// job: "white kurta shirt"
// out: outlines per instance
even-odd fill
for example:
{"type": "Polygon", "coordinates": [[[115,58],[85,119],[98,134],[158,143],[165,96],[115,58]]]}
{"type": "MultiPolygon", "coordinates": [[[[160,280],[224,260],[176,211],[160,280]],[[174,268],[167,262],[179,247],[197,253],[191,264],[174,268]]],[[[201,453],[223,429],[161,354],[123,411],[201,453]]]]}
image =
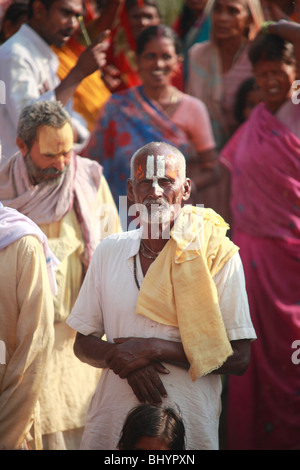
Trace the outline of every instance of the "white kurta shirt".
{"type": "MultiPolygon", "coordinates": [[[[0,163],[11,157],[18,149],[16,145],[17,127],[20,114],[24,106],[29,105],[38,100],[56,100],[55,89],[60,82],[57,73],[59,62],[57,55],[53,52],[50,46],[32,28],[25,24],[23,24],[17,33],[16,33],[0,47],[0,77],[1,91],[0,114],[0,139],[2,146],[2,158],[0,157],[0,163]]],[[[73,123],[84,140],[89,134],[85,127],[84,121],[72,108],[71,100],[66,108],[72,116],[73,123]]]]}
{"type": "MultiPolygon", "coordinates": [[[[113,342],[113,338],[130,336],[145,337],[156,337],[174,341],[180,341],[179,329],[157,323],[135,313],[138,294],[133,272],[133,257],[139,250],[141,231],[137,230],[106,238],[97,248],[76,303],[67,321],[70,326],[82,334],[87,335],[91,334],[101,338],[105,333],[108,342],[113,342]]],[[[187,437],[187,449],[218,449],[218,424],[221,407],[220,397],[221,391],[221,380],[218,374],[210,374],[192,382],[187,370],[170,364],[164,364],[171,373],[161,376],[169,397],[162,401],[179,408],[185,424],[187,437]]],[[[109,369],[104,369],[95,394],[89,409],[85,430],[82,441],[82,449],[115,450],[123,423],[128,412],[139,403],[126,379],[122,379],[109,369]]],[[[238,252],[214,278],[217,287],[222,314],[229,340],[234,340],[246,338],[252,339],[256,337],[250,317],[242,265],[238,252]]],[[[137,274],[140,283],[144,280],[138,256],[137,259],[137,274]]]]}

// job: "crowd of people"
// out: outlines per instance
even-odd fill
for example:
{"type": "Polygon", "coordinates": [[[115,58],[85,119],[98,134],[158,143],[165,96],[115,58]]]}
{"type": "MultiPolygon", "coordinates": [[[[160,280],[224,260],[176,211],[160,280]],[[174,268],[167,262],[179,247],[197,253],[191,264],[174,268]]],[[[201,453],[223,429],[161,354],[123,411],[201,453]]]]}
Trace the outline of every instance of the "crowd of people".
{"type": "Polygon", "coordinates": [[[0,449],[15,450],[294,450],[300,448],[300,0],[8,0],[0,2],[0,437],[0,449]]]}

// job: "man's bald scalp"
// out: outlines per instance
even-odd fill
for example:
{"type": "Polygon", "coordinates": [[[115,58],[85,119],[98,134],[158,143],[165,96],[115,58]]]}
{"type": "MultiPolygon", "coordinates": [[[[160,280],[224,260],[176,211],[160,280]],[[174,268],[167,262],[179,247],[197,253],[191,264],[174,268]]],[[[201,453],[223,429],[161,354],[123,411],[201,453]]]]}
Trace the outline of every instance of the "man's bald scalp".
{"type": "Polygon", "coordinates": [[[133,155],[130,162],[130,179],[134,181],[135,174],[134,169],[136,158],[142,155],[146,157],[149,155],[165,155],[166,157],[171,154],[176,156],[178,164],[178,174],[183,182],[186,178],[186,160],[184,156],[180,150],[170,144],[163,142],[150,142],[137,150],[133,155]],[[158,151],[159,147],[163,150],[158,151]]]}

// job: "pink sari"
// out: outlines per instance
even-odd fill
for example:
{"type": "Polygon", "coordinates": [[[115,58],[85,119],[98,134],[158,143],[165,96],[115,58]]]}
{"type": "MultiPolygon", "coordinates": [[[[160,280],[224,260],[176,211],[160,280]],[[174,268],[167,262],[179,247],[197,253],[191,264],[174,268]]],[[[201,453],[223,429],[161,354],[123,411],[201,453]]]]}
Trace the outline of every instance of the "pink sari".
{"type": "Polygon", "coordinates": [[[239,246],[244,268],[251,315],[258,339],[252,343],[250,366],[243,377],[230,376],[228,391],[228,449],[261,449],[272,450],[300,448],[300,352],[295,351],[293,343],[300,339],[300,140],[293,134],[268,111],[263,103],[252,111],[250,119],[236,133],[222,152],[221,162],[231,169],[232,179],[231,207],[233,214],[233,241],[239,246]]]}

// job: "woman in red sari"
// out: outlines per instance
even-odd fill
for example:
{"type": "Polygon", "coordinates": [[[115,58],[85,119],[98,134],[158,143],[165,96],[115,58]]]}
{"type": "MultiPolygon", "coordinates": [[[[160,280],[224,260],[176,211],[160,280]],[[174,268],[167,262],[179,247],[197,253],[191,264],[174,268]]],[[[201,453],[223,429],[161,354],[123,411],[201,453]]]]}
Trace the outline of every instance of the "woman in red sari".
{"type": "Polygon", "coordinates": [[[134,86],[140,85],[141,81],[138,73],[135,54],[136,52],[136,40],[139,33],[146,27],[159,24],[161,20],[156,0],[126,0],[118,21],[111,33],[111,45],[107,52],[107,63],[115,66],[120,72],[121,83],[116,92],[134,86]]]}
{"type": "Polygon", "coordinates": [[[228,449],[275,450],[300,449],[300,379],[299,352],[295,351],[300,339],[300,98],[300,90],[296,89],[300,60],[300,24],[281,21],[262,27],[268,34],[258,36],[249,53],[256,81],[262,93],[263,101],[252,112],[249,119],[237,131],[221,153],[221,161],[231,172],[231,200],[233,239],[239,247],[244,268],[251,315],[258,338],[252,345],[250,366],[243,377],[230,378],[228,390],[228,449]]]}

